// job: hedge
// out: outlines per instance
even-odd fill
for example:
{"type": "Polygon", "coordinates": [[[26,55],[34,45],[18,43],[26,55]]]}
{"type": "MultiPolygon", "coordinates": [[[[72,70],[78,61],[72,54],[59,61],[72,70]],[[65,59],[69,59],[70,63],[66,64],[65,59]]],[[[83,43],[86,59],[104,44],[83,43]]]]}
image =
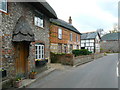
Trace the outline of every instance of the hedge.
{"type": "Polygon", "coordinates": [[[89,55],[93,52],[91,52],[86,49],[75,49],[77,50],[73,50],[72,53],[76,56],[85,55],[89,55]]]}

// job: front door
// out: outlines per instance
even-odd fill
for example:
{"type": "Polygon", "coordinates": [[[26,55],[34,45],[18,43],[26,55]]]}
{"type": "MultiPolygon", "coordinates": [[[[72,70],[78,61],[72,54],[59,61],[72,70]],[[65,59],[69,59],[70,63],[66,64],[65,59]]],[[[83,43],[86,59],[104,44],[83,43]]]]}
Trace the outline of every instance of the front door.
{"type": "Polygon", "coordinates": [[[26,74],[27,70],[27,61],[29,53],[29,44],[26,42],[20,42],[15,44],[15,50],[16,48],[15,52],[16,56],[15,54],[16,58],[16,63],[15,61],[16,65],[16,74],[26,74]]]}

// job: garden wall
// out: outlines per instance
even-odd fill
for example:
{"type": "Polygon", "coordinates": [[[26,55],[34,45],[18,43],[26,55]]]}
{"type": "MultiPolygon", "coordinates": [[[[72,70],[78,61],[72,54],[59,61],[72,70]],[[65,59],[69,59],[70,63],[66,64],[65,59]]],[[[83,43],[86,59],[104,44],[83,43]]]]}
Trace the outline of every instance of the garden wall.
{"type": "Polygon", "coordinates": [[[65,54],[61,55],[59,54],[53,54],[52,52],[51,57],[52,64],[53,63],[62,63],[64,65],[69,65],[74,66],[75,65],[82,64],[92,61],[96,59],[104,56],[104,54],[102,53],[89,55],[85,55],[74,57],[74,55],[72,54],[65,54]],[[54,61],[56,62],[53,62],[54,61]]]}
{"type": "Polygon", "coordinates": [[[105,54],[102,53],[98,54],[86,55],[74,57],[73,61],[74,61],[73,65],[77,65],[86,63],[94,60],[100,58],[104,56],[104,55],[105,54]]]}

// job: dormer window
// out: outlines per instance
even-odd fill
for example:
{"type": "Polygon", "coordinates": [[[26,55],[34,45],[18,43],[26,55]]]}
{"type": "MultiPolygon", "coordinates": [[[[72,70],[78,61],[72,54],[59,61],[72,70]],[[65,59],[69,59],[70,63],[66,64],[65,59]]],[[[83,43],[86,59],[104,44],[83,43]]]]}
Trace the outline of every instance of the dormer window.
{"type": "Polygon", "coordinates": [[[0,11],[7,13],[7,0],[0,0],[0,11]]]}
{"type": "Polygon", "coordinates": [[[40,17],[35,16],[34,19],[34,24],[39,27],[43,27],[42,28],[45,26],[43,24],[44,20],[43,22],[43,17],[42,16],[40,17]]]}

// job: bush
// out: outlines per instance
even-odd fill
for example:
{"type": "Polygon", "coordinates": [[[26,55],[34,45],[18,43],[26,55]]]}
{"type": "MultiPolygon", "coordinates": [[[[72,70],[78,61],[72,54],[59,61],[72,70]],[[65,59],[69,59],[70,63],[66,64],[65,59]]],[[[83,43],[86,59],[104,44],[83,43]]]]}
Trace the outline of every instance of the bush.
{"type": "Polygon", "coordinates": [[[91,52],[86,49],[82,49],[78,50],[73,50],[72,53],[76,56],[84,55],[88,55],[92,53],[93,52],[91,52]]]}

